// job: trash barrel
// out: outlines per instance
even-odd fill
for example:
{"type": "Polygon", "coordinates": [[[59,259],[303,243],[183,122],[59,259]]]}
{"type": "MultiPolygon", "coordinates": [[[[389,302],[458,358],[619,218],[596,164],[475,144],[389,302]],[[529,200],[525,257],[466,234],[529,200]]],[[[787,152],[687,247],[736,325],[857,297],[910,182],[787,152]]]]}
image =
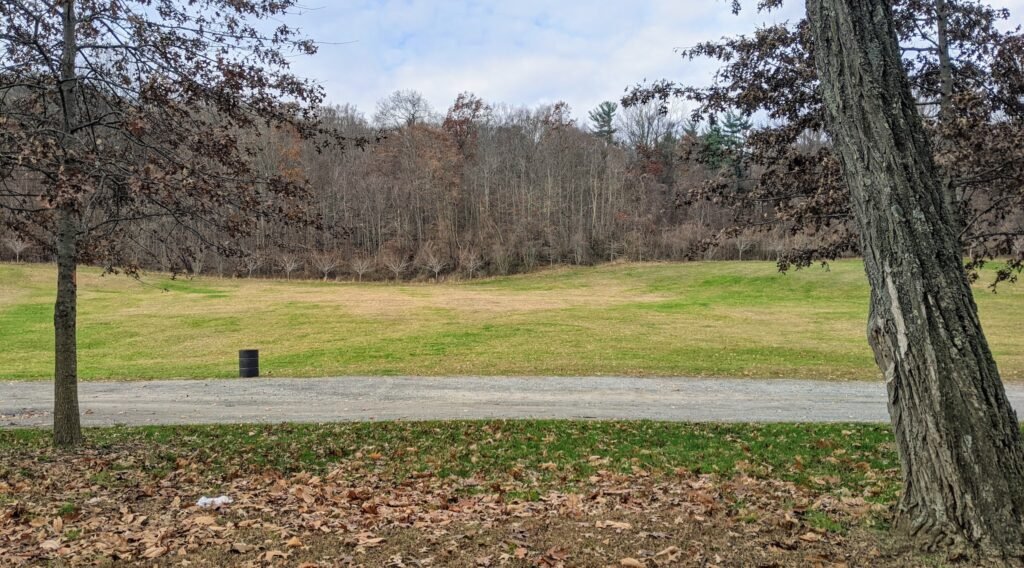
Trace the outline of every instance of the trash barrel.
{"type": "Polygon", "coordinates": [[[259,351],[254,349],[239,350],[239,376],[243,378],[259,377],[259,351]]]}

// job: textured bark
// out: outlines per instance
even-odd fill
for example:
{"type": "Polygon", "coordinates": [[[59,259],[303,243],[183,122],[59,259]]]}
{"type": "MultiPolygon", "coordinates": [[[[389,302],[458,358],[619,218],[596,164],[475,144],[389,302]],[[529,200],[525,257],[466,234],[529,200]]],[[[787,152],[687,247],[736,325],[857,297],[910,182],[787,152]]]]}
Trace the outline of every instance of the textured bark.
{"type": "Polygon", "coordinates": [[[889,4],[882,0],[807,0],[816,60],[831,135],[851,192],[862,239],[866,270],[872,290],[868,334],[878,365],[884,373],[889,399],[889,408],[904,476],[904,490],[897,511],[897,525],[929,546],[962,546],[1006,559],[1021,559],[1024,539],[1024,449],[1016,416],[1009,403],[977,315],[977,311],[963,267],[956,226],[901,62],[889,4]]]}
{"type": "Polygon", "coordinates": [[[53,436],[55,445],[62,447],[70,447],[80,444],[83,439],[81,431],[77,386],[77,343],[76,324],[77,310],[76,249],[77,227],[72,212],[63,209],[60,214],[57,249],[58,269],[57,296],[54,315],[55,341],[55,387],[53,436]]]}
{"type": "MultiPolygon", "coordinates": [[[[76,329],[77,307],[77,291],[76,274],[78,225],[75,212],[70,205],[61,205],[58,212],[57,249],[58,281],[54,317],[55,339],[55,369],[54,380],[55,390],[53,438],[55,445],[63,447],[75,446],[82,442],[77,387],[77,338],[76,329]]],[[[77,102],[75,64],[77,49],[75,5],[73,0],[68,0],[63,8],[64,47],[61,63],[61,85],[64,108],[64,132],[69,141],[73,136],[74,128],[77,123],[77,102]]]]}

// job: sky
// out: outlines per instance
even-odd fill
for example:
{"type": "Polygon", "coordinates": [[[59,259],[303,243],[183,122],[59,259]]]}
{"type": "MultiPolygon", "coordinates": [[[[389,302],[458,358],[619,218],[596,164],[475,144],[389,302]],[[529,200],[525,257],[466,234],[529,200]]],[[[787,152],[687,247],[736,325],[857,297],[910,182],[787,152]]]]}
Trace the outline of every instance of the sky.
{"type": "MultiPolygon", "coordinates": [[[[301,75],[315,79],[324,86],[329,104],[351,103],[371,118],[377,101],[399,88],[420,91],[438,112],[444,112],[460,92],[471,91],[489,102],[531,107],[563,100],[569,103],[575,117],[582,118],[603,100],[619,101],[625,89],[642,81],[666,78],[691,84],[707,84],[716,66],[710,61],[684,61],[676,50],[702,42],[752,30],[759,23],[799,19],[805,2],[792,0],[781,10],[767,15],[748,8],[737,17],[730,12],[728,0],[386,0],[305,0],[302,9],[284,20],[321,44],[318,55],[295,59],[292,67],[301,75]]],[[[992,0],[991,4],[1012,9],[1016,23],[1024,22],[1024,0],[992,0]]]]}

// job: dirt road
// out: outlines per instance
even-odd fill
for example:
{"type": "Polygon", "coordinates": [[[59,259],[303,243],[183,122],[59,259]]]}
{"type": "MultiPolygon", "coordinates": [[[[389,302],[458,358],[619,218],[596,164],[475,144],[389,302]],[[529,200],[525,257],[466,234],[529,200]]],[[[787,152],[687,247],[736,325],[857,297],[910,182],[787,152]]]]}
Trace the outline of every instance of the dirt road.
{"type": "MultiPolygon", "coordinates": [[[[677,421],[749,421],[882,422],[888,420],[883,383],[879,382],[835,382],[784,380],[582,377],[511,378],[479,377],[424,378],[416,377],[343,377],[314,379],[285,379],[185,380],[81,383],[80,393],[83,422],[86,426],[268,422],[297,421],[301,422],[395,420],[515,418],[614,419],[647,419],[677,421]]],[[[0,382],[0,427],[46,426],[51,422],[52,384],[48,382],[0,382]]],[[[1007,390],[1016,409],[1024,409],[1024,385],[1010,384],[1007,390]]]]}

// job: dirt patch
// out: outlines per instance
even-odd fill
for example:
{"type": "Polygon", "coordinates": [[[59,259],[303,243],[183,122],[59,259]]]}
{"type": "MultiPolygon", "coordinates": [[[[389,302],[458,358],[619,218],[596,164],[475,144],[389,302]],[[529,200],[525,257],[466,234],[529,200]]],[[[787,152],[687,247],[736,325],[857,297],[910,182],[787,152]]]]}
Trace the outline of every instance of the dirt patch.
{"type": "MultiPolygon", "coordinates": [[[[408,315],[411,310],[439,309],[450,310],[470,315],[530,312],[578,307],[605,307],[629,303],[662,301],[666,296],[648,294],[638,295],[626,289],[613,286],[603,286],[599,289],[506,291],[502,290],[476,290],[465,287],[445,286],[401,287],[340,285],[336,287],[322,287],[290,290],[288,300],[293,301],[336,306],[356,315],[369,316],[408,315]]],[[[268,299],[275,299],[269,292],[268,299]]]]}

